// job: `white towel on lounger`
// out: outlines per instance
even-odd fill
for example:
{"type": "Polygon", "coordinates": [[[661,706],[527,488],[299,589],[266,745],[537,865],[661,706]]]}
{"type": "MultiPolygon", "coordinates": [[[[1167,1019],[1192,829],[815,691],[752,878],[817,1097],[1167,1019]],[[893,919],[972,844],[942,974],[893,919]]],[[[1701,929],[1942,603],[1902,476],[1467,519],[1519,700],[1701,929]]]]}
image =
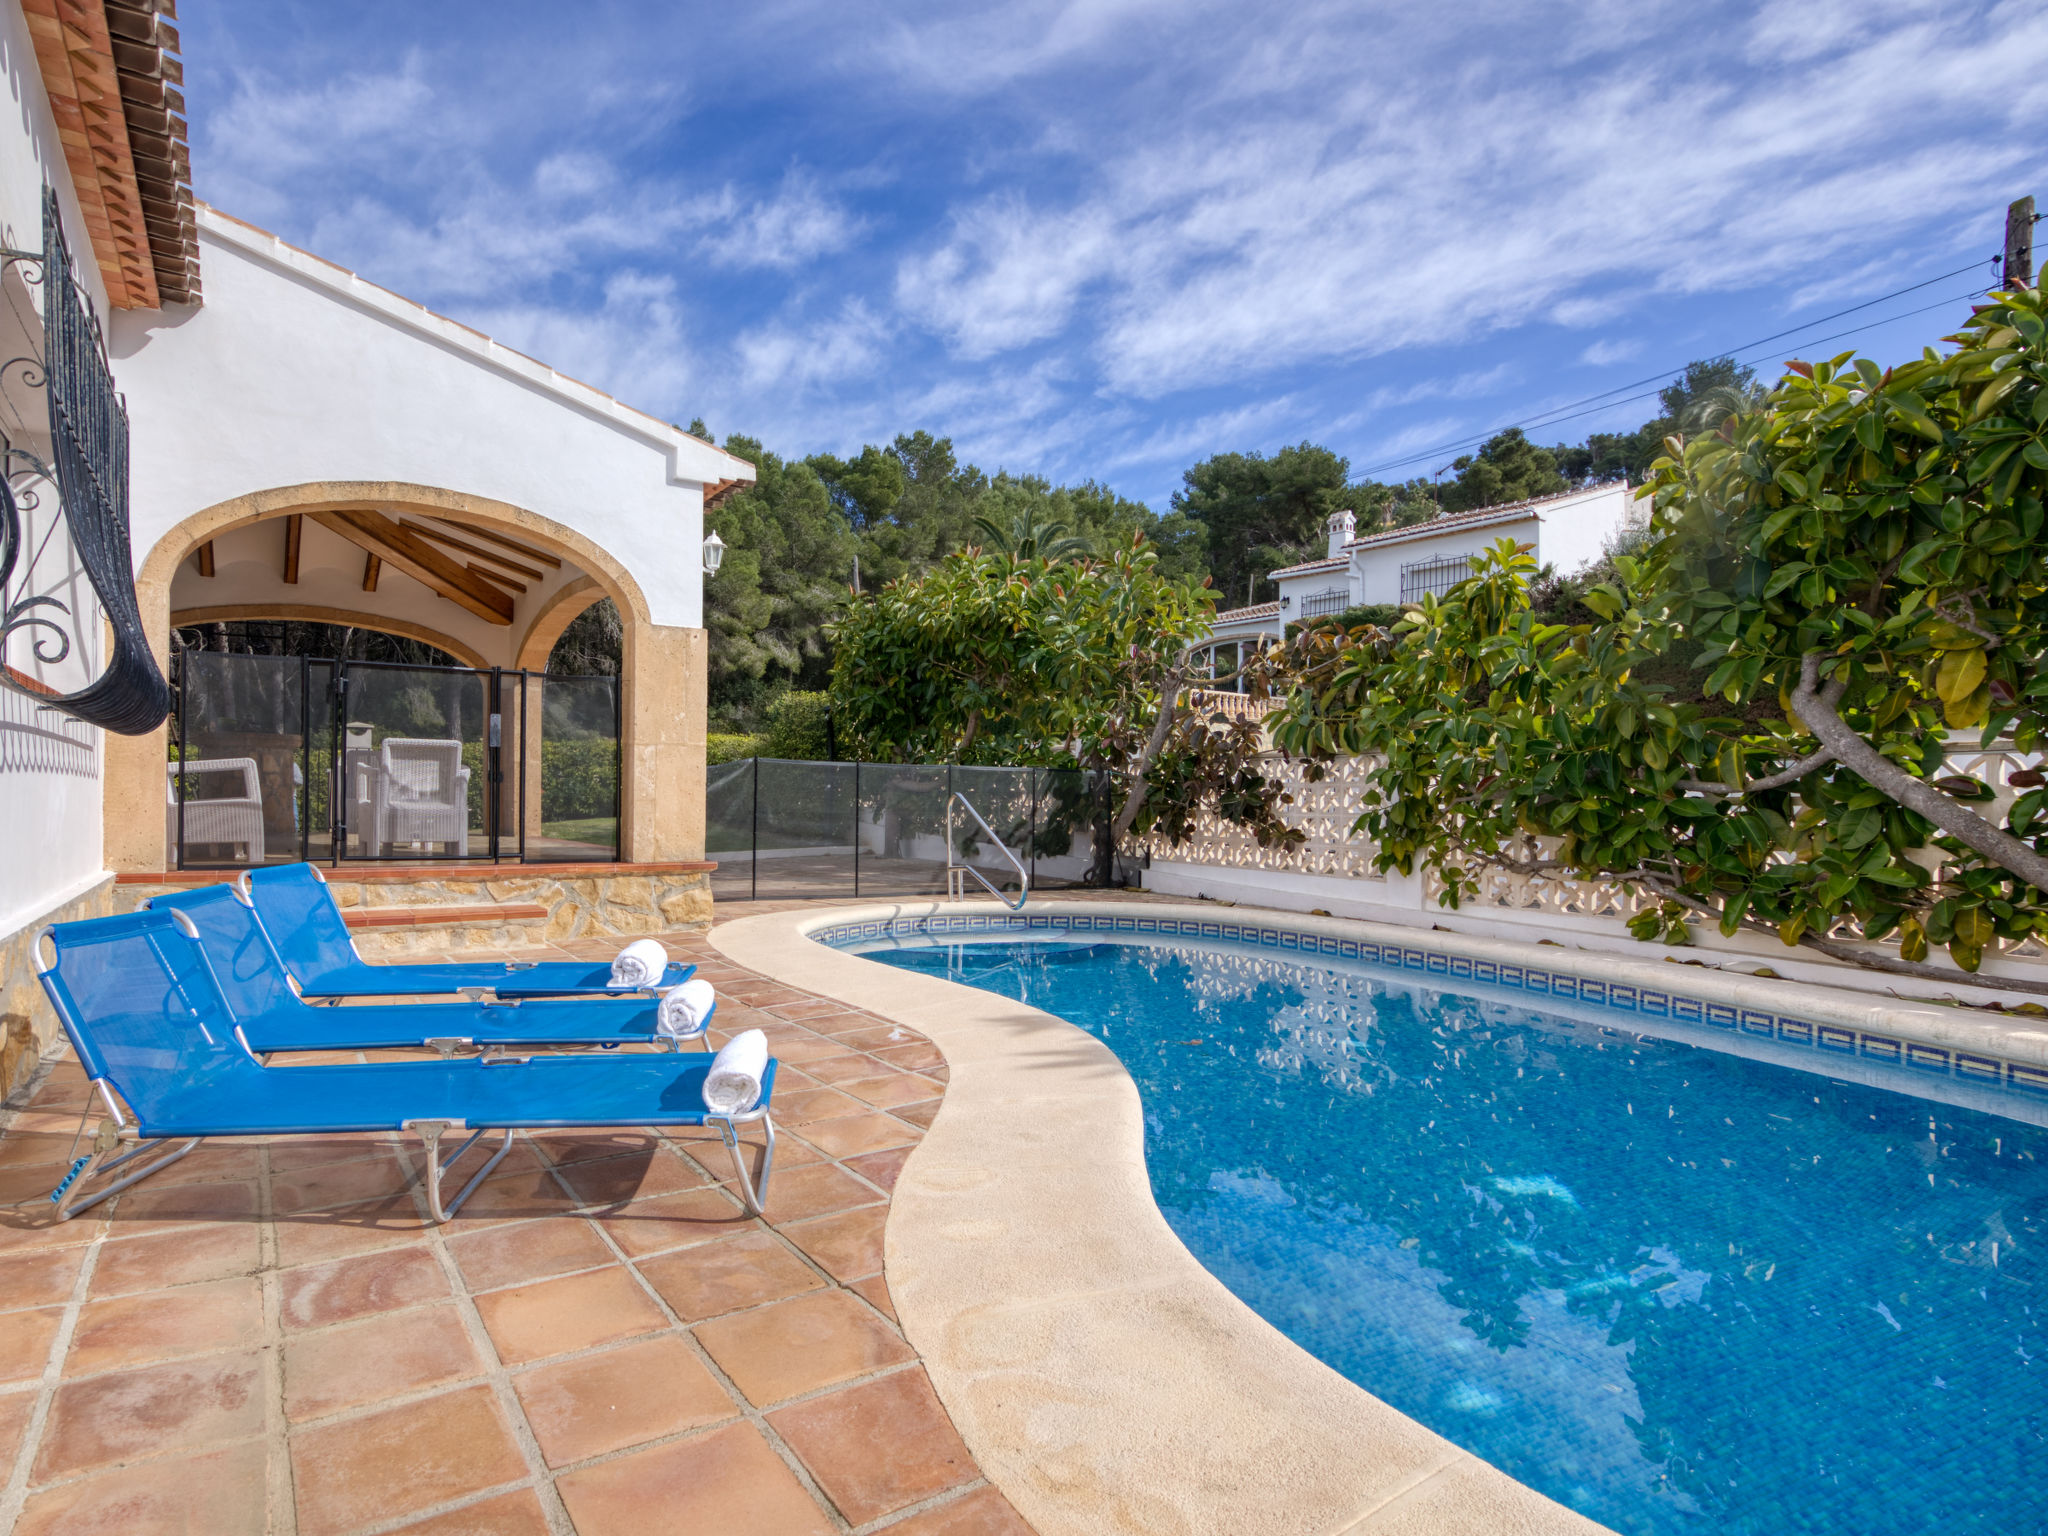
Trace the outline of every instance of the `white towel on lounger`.
{"type": "Polygon", "coordinates": [[[733,1037],[717,1053],[707,1073],[702,1092],[706,1110],[715,1115],[738,1115],[752,1110],[760,1100],[768,1057],[766,1036],[760,1029],[749,1029],[733,1037]]]}
{"type": "Polygon", "coordinates": [[[676,1040],[693,1039],[703,1033],[715,1003],[715,991],[708,981],[694,978],[666,991],[659,1005],[658,1028],[660,1033],[676,1040]]]}
{"type": "Polygon", "coordinates": [[[612,963],[611,984],[616,987],[646,988],[658,984],[666,972],[668,957],[660,944],[650,939],[638,939],[622,948],[612,963]]]}

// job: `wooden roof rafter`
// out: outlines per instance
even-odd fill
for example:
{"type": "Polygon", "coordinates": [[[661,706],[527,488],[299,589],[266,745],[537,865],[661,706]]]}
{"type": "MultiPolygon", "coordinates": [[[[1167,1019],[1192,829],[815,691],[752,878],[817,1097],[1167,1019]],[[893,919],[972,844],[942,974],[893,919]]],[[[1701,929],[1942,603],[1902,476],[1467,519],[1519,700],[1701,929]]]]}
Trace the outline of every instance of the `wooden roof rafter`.
{"type": "Polygon", "coordinates": [[[439,596],[463,607],[492,625],[509,626],[513,619],[514,598],[469,565],[459,563],[432,543],[383,512],[370,507],[344,507],[308,512],[305,516],[384,563],[421,582],[439,596]]]}

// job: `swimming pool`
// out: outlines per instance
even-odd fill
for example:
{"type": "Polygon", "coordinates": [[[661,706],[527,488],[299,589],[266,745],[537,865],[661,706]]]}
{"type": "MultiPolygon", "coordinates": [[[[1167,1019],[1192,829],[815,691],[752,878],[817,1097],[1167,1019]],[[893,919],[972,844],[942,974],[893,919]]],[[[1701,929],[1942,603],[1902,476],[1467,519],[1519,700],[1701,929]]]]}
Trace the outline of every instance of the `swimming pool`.
{"type": "MultiPolygon", "coordinates": [[[[1151,1187],[1166,1218],[1200,1260],[1273,1325],[1361,1386],[1542,1491],[1626,1533],[2016,1531],[2048,1525],[2048,1496],[2031,1470],[2048,1438],[2041,1244],[2048,1235],[2048,1133],[1995,1113],[2003,1089],[1977,1094],[1978,1109],[1914,1098],[1915,1077],[1856,1061],[1857,1083],[1636,1032],[1637,1021],[1459,981],[1455,992],[1379,967],[1234,946],[1054,935],[961,944],[919,939],[840,943],[870,958],[1017,997],[1077,1023],[1118,1052],[1144,1099],[1151,1187]]],[[[2038,1096],[2009,1106],[2039,1119],[2038,1096]]]]}

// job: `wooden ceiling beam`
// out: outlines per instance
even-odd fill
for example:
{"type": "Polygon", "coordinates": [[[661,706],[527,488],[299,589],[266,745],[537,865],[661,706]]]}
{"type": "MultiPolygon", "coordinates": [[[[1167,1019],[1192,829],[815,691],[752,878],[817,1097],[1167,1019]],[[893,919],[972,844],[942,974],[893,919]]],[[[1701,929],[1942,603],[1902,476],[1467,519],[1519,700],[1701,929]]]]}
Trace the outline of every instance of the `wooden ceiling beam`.
{"type": "Polygon", "coordinates": [[[461,565],[416,533],[376,510],[349,508],[317,511],[305,514],[325,528],[431,588],[438,595],[465,608],[490,623],[509,627],[513,614],[513,598],[461,565]]]}
{"type": "Polygon", "coordinates": [[[527,590],[526,584],[492,569],[470,562],[466,568],[476,575],[519,594],[524,594],[527,590]]]}
{"type": "Polygon", "coordinates": [[[563,563],[559,558],[544,551],[529,546],[479,526],[449,523],[447,519],[434,520],[468,535],[488,541],[527,556],[552,568],[560,569],[563,563]]]}
{"type": "Polygon", "coordinates": [[[525,565],[505,555],[459,539],[432,525],[408,518],[402,520],[403,526],[414,530],[423,536],[466,554],[493,562],[534,581],[545,580],[543,572],[525,565]]]}

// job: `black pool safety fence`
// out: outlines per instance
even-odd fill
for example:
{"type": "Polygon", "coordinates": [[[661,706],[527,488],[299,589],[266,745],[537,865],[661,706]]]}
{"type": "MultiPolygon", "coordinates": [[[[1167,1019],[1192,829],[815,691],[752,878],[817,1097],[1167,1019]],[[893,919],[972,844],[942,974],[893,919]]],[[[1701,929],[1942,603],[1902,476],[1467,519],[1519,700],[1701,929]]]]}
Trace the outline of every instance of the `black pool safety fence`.
{"type": "Polygon", "coordinates": [[[1032,890],[1124,883],[1122,861],[1107,856],[1114,807],[1112,775],[1102,771],[941,765],[901,765],[750,758],[713,766],[708,771],[706,856],[719,864],[711,883],[716,900],[944,895],[948,883],[948,805],[956,793],[964,797],[1001,841],[997,847],[972,817],[957,812],[952,821],[953,855],[1009,894],[1018,885],[1012,857],[1030,873],[1032,890]]]}

